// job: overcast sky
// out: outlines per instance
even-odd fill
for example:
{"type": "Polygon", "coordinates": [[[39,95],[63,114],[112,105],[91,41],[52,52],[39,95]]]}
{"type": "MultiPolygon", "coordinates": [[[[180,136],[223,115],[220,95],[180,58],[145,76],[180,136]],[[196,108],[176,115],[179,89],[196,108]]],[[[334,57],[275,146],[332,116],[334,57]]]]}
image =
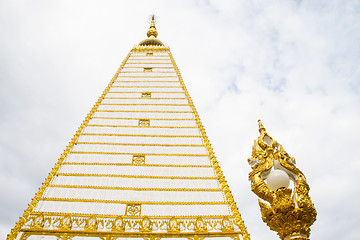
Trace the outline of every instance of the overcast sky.
{"type": "Polygon", "coordinates": [[[297,165],[304,173],[311,188],[310,193],[318,213],[317,221],[312,227],[311,239],[358,239],[360,218],[360,189],[357,176],[360,171],[359,151],[360,115],[360,1],[341,0],[291,1],[244,0],[184,1],[102,1],[0,0],[0,178],[0,239],[4,239],[28,205],[89,111],[107,85],[125,57],[134,45],[146,38],[148,16],[154,12],[158,17],[158,37],[172,52],[229,184],[249,232],[253,240],[279,239],[262,221],[256,196],[251,192],[247,175],[251,169],[247,162],[253,142],[258,136],[257,119],[261,119],[269,134],[284,146],[285,150],[297,160],[297,165]]]}

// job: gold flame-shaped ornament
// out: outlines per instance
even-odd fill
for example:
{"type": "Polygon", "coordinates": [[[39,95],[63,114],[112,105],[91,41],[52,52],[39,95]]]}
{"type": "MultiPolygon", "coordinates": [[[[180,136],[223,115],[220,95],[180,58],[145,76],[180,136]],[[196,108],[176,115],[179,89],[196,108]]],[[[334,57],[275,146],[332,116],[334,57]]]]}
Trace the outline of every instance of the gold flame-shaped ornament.
{"type": "Polygon", "coordinates": [[[295,159],[289,156],[289,155],[278,142],[268,135],[260,120],[259,121],[259,129],[260,135],[257,141],[255,140],[252,149],[252,154],[248,161],[253,170],[249,173],[249,178],[251,182],[251,190],[260,198],[259,203],[263,221],[269,226],[271,230],[276,231],[279,236],[282,240],[300,240],[309,239],[310,231],[310,227],[316,219],[317,214],[314,206],[308,193],[310,188],[303,173],[295,166],[295,159]],[[272,191],[265,182],[270,173],[275,170],[280,170],[286,173],[294,185],[294,189],[282,187],[272,191]],[[261,199],[267,201],[270,205],[260,200],[261,199]]]}

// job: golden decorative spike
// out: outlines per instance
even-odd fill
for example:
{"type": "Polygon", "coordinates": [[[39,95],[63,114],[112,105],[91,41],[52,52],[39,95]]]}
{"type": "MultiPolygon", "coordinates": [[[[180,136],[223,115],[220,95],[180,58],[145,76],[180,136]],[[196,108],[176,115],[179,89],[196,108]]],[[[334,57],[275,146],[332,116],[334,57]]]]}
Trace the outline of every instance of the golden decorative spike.
{"type": "Polygon", "coordinates": [[[158,35],[158,33],[156,29],[155,22],[155,16],[156,15],[152,14],[151,19],[150,29],[148,30],[147,35],[150,39],[152,37],[156,38],[158,35]]]}
{"type": "Polygon", "coordinates": [[[269,226],[271,230],[276,231],[279,236],[282,240],[288,240],[293,239],[302,240],[309,239],[310,231],[310,227],[316,219],[317,214],[314,206],[308,194],[310,188],[303,173],[299,169],[295,167],[295,159],[289,156],[280,144],[275,141],[267,134],[265,129],[260,120],[258,120],[259,124],[259,129],[260,135],[254,143],[251,158],[247,159],[253,170],[249,174],[249,178],[251,182],[252,191],[260,198],[268,202],[269,205],[259,199],[259,203],[263,221],[269,226]],[[270,176],[275,170],[280,173],[289,178],[294,182],[294,189],[287,188],[287,186],[279,185],[276,190],[271,190],[265,179],[269,183],[270,176]]]}
{"type": "Polygon", "coordinates": [[[266,131],[266,130],[262,124],[260,118],[258,121],[259,126],[259,130],[260,134],[262,131],[266,131]]]}
{"type": "MultiPolygon", "coordinates": [[[[153,13],[150,17],[149,21],[150,23],[150,27],[147,33],[148,38],[139,43],[139,46],[159,46],[164,46],[164,45],[161,41],[157,39],[158,33],[155,25],[156,21],[156,17],[153,13]]],[[[156,50],[158,49],[154,49],[148,48],[145,50],[152,51],[156,50]]],[[[139,51],[142,48],[140,47],[139,51]]]]}

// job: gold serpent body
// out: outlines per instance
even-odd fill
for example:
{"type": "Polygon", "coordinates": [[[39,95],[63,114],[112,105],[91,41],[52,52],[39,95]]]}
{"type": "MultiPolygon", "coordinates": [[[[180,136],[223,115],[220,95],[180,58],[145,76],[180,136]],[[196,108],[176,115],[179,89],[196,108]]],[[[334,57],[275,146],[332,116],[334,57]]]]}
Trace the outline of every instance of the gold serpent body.
{"type": "Polygon", "coordinates": [[[270,227],[270,229],[277,232],[281,239],[309,239],[310,231],[310,227],[316,219],[317,213],[309,195],[310,188],[303,173],[295,166],[295,159],[291,157],[280,144],[275,141],[267,134],[265,129],[259,119],[259,129],[260,135],[257,141],[255,141],[252,150],[252,156],[247,160],[252,167],[252,171],[248,174],[251,181],[251,189],[259,198],[259,203],[263,221],[270,227]],[[292,196],[292,189],[286,188],[280,188],[276,191],[272,191],[265,182],[267,176],[273,168],[284,170],[294,182],[294,193],[292,196]],[[269,205],[260,200],[268,201],[269,205]]]}

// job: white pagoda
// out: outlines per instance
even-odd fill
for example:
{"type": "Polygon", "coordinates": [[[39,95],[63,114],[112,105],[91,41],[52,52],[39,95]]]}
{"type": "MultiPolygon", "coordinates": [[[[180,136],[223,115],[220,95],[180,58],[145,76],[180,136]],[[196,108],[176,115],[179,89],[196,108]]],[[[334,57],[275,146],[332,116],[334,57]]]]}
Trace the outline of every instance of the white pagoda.
{"type": "Polygon", "coordinates": [[[186,88],[169,48],[157,39],[157,32],[153,15],[147,38],[130,51],[113,78],[80,127],[24,213],[8,236],[7,240],[33,240],[37,239],[60,240],[107,240],[126,239],[157,240],[165,238],[197,240],[202,239],[250,239],[231,192],[217,161],[196,110],[186,88]]]}

